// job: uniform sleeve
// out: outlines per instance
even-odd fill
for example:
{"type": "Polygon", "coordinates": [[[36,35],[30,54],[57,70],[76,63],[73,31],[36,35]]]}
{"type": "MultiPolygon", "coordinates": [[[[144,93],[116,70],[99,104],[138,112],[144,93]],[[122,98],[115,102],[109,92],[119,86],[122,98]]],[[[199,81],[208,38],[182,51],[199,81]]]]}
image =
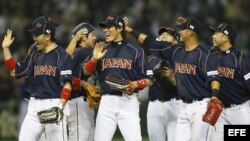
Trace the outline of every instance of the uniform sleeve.
{"type": "Polygon", "coordinates": [[[250,85],[250,62],[249,64],[250,60],[250,57],[246,55],[243,55],[240,61],[240,65],[242,65],[240,67],[241,69],[245,80],[249,87],[250,85]]]}
{"type": "Polygon", "coordinates": [[[60,61],[61,66],[59,72],[60,70],[60,81],[62,85],[63,86],[65,82],[71,82],[72,74],[72,61],[71,57],[67,54],[64,60],[63,59],[61,63],[60,61]]]}
{"type": "Polygon", "coordinates": [[[205,68],[205,72],[207,76],[207,78],[206,83],[209,84],[211,83],[209,82],[216,80],[216,81],[220,81],[219,73],[218,73],[217,69],[219,64],[217,63],[219,63],[218,56],[220,54],[216,53],[210,52],[209,53],[206,59],[205,68]]]}
{"type": "Polygon", "coordinates": [[[148,62],[147,57],[144,52],[143,49],[141,49],[138,51],[138,55],[136,61],[136,69],[138,73],[138,77],[139,75],[138,79],[145,78],[145,77],[150,79],[153,75],[153,71],[148,62]]]}
{"type": "Polygon", "coordinates": [[[30,75],[32,73],[33,67],[32,68],[33,64],[32,61],[34,58],[35,53],[36,51],[36,47],[34,43],[30,48],[27,55],[24,60],[17,62],[17,63],[15,71],[15,77],[19,79],[19,78],[30,75]]]}

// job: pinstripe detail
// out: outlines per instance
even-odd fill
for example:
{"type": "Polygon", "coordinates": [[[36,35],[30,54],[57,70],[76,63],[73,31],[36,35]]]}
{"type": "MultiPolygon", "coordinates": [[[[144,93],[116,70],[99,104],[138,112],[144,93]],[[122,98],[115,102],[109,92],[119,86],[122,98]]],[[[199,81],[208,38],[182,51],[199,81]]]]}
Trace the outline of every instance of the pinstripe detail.
{"type": "Polygon", "coordinates": [[[78,103],[76,101],[76,114],[77,120],[76,118],[77,123],[76,125],[77,127],[76,126],[77,130],[77,141],[79,141],[79,124],[78,111],[78,103]]]}

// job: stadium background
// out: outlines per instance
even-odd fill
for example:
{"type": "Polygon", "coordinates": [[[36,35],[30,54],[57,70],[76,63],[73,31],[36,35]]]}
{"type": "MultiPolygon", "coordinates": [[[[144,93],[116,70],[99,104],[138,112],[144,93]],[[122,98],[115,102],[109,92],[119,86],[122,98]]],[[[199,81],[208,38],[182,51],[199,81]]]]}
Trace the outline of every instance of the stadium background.
{"type": "MultiPolygon", "coordinates": [[[[71,37],[71,32],[75,25],[81,22],[88,22],[96,26],[96,33],[99,39],[103,40],[103,36],[99,27],[98,28],[98,23],[103,20],[108,15],[114,15],[127,16],[131,26],[138,30],[148,34],[156,35],[160,26],[174,26],[175,22],[174,20],[179,16],[189,17],[191,16],[200,20],[204,27],[201,37],[202,43],[208,46],[211,44],[211,37],[212,33],[208,30],[208,25],[216,25],[221,22],[228,22],[235,26],[238,32],[238,37],[236,42],[238,47],[239,47],[249,54],[250,37],[249,26],[250,17],[249,19],[250,8],[249,10],[250,0],[163,0],[47,0],[0,0],[0,41],[2,42],[4,35],[8,27],[14,31],[15,40],[14,44],[11,48],[14,56],[17,60],[22,59],[25,55],[29,46],[32,42],[32,39],[27,30],[31,25],[32,20],[36,17],[43,15],[49,15],[59,23],[61,24],[57,30],[56,38],[59,44],[66,47],[71,37]]],[[[18,120],[19,116],[20,106],[22,99],[20,94],[23,93],[23,80],[17,80],[10,77],[4,65],[3,57],[1,48],[0,53],[0,137],[0,141],[16,141],[18,136],[19,124],[18,120]]],[[[141,105],[141,112],[140,110],[141,120],[142,132],[145,141],[147,138],[146,119],[147,101],[141,105]]],[[[129,34],[127,38],[137,44],[137,42],[129,34]]],[[[120,138],[120,133],[116,132],[116,138],[120,138]]]]}

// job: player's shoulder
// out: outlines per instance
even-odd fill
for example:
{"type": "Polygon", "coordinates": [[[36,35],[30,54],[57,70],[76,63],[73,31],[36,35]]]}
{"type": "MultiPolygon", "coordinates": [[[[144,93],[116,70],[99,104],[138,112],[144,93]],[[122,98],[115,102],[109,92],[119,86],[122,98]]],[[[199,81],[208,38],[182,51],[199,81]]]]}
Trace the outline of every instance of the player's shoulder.
{"type": "Polygon", "coordinates": [[[133,49],[138,51],[142,51],[143,49],[143,48],[136,44],[129,42],[127,42],[126,45],[128,48],[133,49]]]}
{"type": "Polygon", "coordinates": [[[65,56],[69,55],[63,47],[59,45],[56,46],[58,47],[54,50],[60,54],[58,55],[65,56]]]}

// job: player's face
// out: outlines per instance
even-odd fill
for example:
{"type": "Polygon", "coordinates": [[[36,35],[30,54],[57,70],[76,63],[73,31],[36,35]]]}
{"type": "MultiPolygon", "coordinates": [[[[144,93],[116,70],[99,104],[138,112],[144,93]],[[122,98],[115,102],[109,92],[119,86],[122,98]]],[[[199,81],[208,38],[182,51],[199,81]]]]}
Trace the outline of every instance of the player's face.
{"type": "Polygon", "coordinates": [[[163,32],[159,37],[159,38],[161,41],[165,41],[173,43],[175,39],[174,38],[174,37],[167,32],[163,32]]]}
{"type": "Polygon", "coordinates": [[[89,33],[87,38],[86,43],[88,47],[94,48],[95,43],[96,39],[97,39],[95,34],[93,33],[95,32],[90,32],[92,33],[89,33]]]}
{"type": "Polygon", "coordinates": [[[109,42],[117,42],[122,40],[121,29],[119,28],[117,28],[113,26],[111,27],[107,27],[103,28],[103,31],[106,37],[106,41],[109,42]]]}
{"type": "Polygon", "coordinates": [[[213,36],[212,35],[213,45],[214,47],[218,47],[218,48],[223,45],[224,41],[225,41],[226,37],[223,33],[219,32],[215,32],[213,36]]]}
{"type": "Polygon", "coordinates": [[[43,34],[39,34],[41,35],[33,36],[33,39],[36,44],[37,50],[41,50],[45,49],[46,46],[47,48],[49,36],[48,38],[49,35],[43,34]]]}
{"type": "Polygon", "coordinates": [[[191,34],[189,30],[187,29],[183,29],[185,30],[180,30],[179,33],[179,41],[182,42],[186,42],[190,36],[191,34]]]}

